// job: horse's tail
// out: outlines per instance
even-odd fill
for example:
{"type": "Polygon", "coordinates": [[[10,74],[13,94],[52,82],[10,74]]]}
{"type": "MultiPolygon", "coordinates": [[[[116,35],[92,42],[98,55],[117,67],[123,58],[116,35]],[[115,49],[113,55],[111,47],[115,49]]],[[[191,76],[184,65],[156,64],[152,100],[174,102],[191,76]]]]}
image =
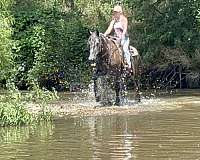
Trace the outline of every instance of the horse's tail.
{"type": "Polygon", "coordinates": [[[141,60],[140,55],[136,55],[138,56],[133,56],[131,57],[132,61],[131,59],[132,63],[133,76],[135,80],[136,79],[138,78],[139,75],[140,77],[140,68],[141,60]]]}
{"type": "Polygon", "coordinates": [[[143,67],[142,59],[140,55],[135,47],[130,46],[130,49],[132,61],[133,75],[135,79],[139,79],[142,73],[143,67]]]}

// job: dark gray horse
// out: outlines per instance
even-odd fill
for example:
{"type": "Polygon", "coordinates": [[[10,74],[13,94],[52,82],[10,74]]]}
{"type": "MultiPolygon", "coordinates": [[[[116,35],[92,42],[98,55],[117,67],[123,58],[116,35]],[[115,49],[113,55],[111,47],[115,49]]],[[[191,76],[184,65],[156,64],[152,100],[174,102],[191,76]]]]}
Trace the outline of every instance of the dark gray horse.
{"type": "MultiPolygon", "coordinates": [[[[106,37],[102,34],[97,31],[93,32],[91,32],[88,41],[89,46],[90,50],[89,61],[93,62],[94,66],[94,88],[95,96],[96,100],[101,102],[104,101],[103,104],[112,104],[111,100],[108,99],[109,95],[108,89],[109,91],[110,87],[107,86],[110,84],[111,88],[113,87],[115,91],[115,104],[117,105],[121,105],[122,103],[122,99],[124,98],[125,94],[125,87],[126,71],[124,67],[124,62],[122,50],[114,40],[106,37]],[[102,89],[103,87],[103,91],[99,91],[102,89]],[[103,96],[104,94],[104,99],[102,98],[103,96]]],[[[137,101],[140,101],[140,95],[139,93],[140,85],[139,81],[140,77],[140,68],[141,62],[139,54],[138,54],[136,49],[132,47],[130,51],[132,51],[133,55],[131,59],[132,61],[132,73],[130,77],[128,77],[133,79],[136,87],[136,95],[137,101]]]]}

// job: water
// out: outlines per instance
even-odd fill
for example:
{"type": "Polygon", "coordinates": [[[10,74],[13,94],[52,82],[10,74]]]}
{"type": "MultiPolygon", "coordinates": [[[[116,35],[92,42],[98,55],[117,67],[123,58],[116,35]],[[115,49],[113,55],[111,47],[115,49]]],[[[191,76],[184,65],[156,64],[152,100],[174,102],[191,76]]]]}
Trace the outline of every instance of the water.
{"type": "MultiPolygon", "coordinates": [[[[71,116],[67,116],[57,119],[52,123],[29,127],[9,128],[0,128],[0,160],[11,160],[15,159],[20,160],[53,160],[58,159],[62,160],[81,159],[103,159],[124,160],[128,159],[141,160],[196,160],[200,159],[200,91],[191,90],[189,91],[182,91],[172,95],[161,92],[156,95],[152,94],[147,95],[149,98],[143,98],[141,104],[133,105],[135,101],[130,101],[130,104],[121,108],[113,106],[104,108],[100,107],[94,108],[90,106],[91,102],[87,104],[86,98],[83,103],[84,96],[69,96],[67,105],[74,103],[81,108],[87,108],[83,111],[90,113],[86,114],[80,112],[71,116]],[[76,98],[77,102],[73,102],[76,98]],[[86,110],[90,107],[90,111],[86,110]]],[[[130,94],[129,99],[134,95],[130,94]]]]}

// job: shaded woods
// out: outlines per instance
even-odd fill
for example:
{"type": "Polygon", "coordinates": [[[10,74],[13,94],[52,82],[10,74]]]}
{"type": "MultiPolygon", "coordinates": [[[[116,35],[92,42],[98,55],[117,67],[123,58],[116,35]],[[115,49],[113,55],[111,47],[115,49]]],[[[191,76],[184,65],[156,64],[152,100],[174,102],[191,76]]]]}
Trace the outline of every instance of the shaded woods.
{"type": "MultiPolygon", "coordinates": [[[[0,4],[0,83],[1,87],[5,87],[6,82],[11,80],[17,85],[19,89],[26,89],[36,82],[50,90],[53,86],[58,91],[67,90],[73,86],[82,87],[89,83],[91,76],[90,69],[87,63],[88,51],[87,44],[88,34],[88,30],[98,29],[99,31],[104,32],[109,22],[113,6],[116,2],[112,0],[101,0],[97,1],[91,0],[29,0],[2,0],[0,4]]],[[[138,49],[142,57],[144,64],[143,81],[143,88],[164,88],[168,87],[175,88],[199,88],[200,80],[200,50],[199,46],[200,40],[200,2],[195,0],[181,0],[177,1],[161,0],[156,1],[152,0],[148,1],[138,0],[124,0],[122,4],[129,21],[129,32],[132,45],[138,49]]]]}

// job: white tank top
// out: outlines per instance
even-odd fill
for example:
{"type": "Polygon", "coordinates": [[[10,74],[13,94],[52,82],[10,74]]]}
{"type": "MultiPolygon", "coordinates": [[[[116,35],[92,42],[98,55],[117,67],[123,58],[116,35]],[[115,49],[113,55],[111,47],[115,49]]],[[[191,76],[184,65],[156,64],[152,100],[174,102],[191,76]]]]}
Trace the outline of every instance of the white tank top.
{"type": "MultiPolygon", "coordinates": [[[[121,37],[122,34],[124,29],[122,24],[120,20],[119,21],[115,21],[113,28],[114,28],[115,33],[117,37],[121,37]]],[[[126,35],[127,37],[127,32],[126,35]]]]}
{"type": "Polygon", "coordinates": [[[116,21],[114,24],[114,29],[118,29],[122,30],[123,33],[123,27],[120,21],[116,21]]]}

